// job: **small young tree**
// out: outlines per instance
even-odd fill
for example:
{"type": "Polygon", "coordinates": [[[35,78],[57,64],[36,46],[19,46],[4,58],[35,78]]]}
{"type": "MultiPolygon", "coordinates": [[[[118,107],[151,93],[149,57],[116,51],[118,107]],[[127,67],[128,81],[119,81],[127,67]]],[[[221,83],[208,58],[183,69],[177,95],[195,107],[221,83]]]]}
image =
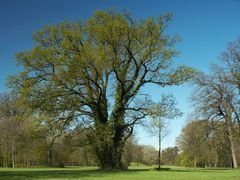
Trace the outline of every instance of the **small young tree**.
{"type": "Polygon", "coordinates": [[[158,162],[158,167],[160,170],[161,166],[161,147],[162,139],[164,138],[168,131],[168,127],[169,121],[167,120],[173,119],[182,115],[182,114],[178,108],[176,107],[176,103],[175,98],[171,95],[162,95],[160,100],[158,103],[154,103],[149,107],[148,114],[151,118],[150,124],[149,126],[149,130],[152,135],[158,138],[158,143],[159,147],[158,152],[158,157],[159,161],[158,162]]]}

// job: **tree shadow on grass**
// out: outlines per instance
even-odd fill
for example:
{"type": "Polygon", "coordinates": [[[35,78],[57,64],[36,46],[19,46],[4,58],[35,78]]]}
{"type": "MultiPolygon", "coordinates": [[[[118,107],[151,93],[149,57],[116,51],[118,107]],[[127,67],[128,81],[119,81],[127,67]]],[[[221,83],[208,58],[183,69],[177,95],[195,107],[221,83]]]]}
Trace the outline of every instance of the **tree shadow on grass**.
{"type": "MultiPolygon", "coordinates": [[[[35,168],[37,169],[20,169],[22,170],[14,169],[5,169],[0,171],[0,180],[23,180],[52,179],[73,179],[86,177],[91,178],[102,178],[111,175],[122,173],[131,173],[147,171],[153,171],[154,169],[147,168],[145,169],[140,169],[118,170],[110,170],[88,169],[71,168],[61,169],[39,169],[35,168]]],[[[230,169],[222,169],[224,168],[216,169],[218,168],[197,169],[192,168],[190,169],[180,169],[168,168],[166,171],[171,172],[209,172],[221,170],[232,170],[230,169]]],[[[159,170],[160,173],[165,171],[160,171],[159,170]]]]}
{"type": "Polygon", "coordinates": [[[68,170],[70,169],[64,170],[66,169],[60,170],[38,170],[34,169],[33,171],[26,170],[25,172],[24,170],[18,171],[0,171],[0,180],[24,180],[29,179],[27,180],[40,179],[47,179],[51,178],[62,179],[66,179],[86,177],[99,177],[104,176],[104,172],[103,174],[102,171],[98,170],[68,170]]]}
{"type": "Polygon", "coordinates": [[[87,177],[91,178],[95,177],[99,178],[115,174],[122,173],[128,173],[140,171],[149,171],[149,169],[140,169],[120,170],[104,170],[94,169],[86,170],[75,168],[77,169],[71,169],[67,168],[67,169],[39,169],[26,170],[22,169],[21,170],[15,169],[8,169],[1,171],[0,172],[0,180],[23,180],[48,179],[52,178],[59,179],[70,179],[87,177]]]}

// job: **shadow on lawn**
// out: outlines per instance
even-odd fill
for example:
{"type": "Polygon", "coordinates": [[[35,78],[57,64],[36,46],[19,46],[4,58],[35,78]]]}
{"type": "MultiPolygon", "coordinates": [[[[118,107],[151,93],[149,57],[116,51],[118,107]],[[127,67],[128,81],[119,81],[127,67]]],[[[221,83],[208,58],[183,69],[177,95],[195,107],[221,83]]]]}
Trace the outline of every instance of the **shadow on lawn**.
{"type": "Polygon", "coordinates": [[[48,178],[64,179],[68,178],[69,179],[73,178],[90,177],[100,177],[104,175],[101,170],[71,170],[67,169],[57,170],[52,169],[50,170],[45,170],[43,169],[39,170],[33,169],[33,171],[26,170],[17,171],[19,170],[13,171],[0,171],[0,180],[23,180],[27,179],[31,180],[36,179],[50,179],[48,178]]]}
{"type": "MultiPolygon", "coordinates": [[[[0,171],[0,180],[20,180],[47,179],[51,178],[60,179],[67,179],[76,178],[87,177],[92,178],[90,177],[95,177],[99,178],[115,174],[122,173],[132,173],[136,172],[151,171],[155,169],[131,169],[123,171],[119,170],[114,170],[112,171],[108,170],[106,171],[94,169],[93,170],[75,169],[71,169],[67,168],[67,169],[38,169],[26,170],[22,169],[20,170],[16,169],[16,171],[11,169],[7,169],[2,171],[0,171]]],[[[211,172],[212,169],[213,171],[220,170],[230,170],[228,169],[215,169],[217,168],[211,169],[176,169],[168,168],[167,172],[211,172]]]]}
{"type": "Polygon", "coordinates": [[[135,169],[120,171],[122,170],[112,170],[114,171],[108,170],[97,170],[99,169],[93,170],[71,169],[45,169],[47,170],[41,169],[36,169],[28,170],[30,169],[24,170],[25,169],[21,170],[16,169],[16,171],[11,169],[5,169],[7,170],[0,171],[0,180],[20,180],[47,179],[51,178],[62,179],[69,179],[73,178],[90,177],[97,177],[99,178],[111,175],[125,172],[128,173],[140,171],[149,171],[149,169],[135,169]]]}

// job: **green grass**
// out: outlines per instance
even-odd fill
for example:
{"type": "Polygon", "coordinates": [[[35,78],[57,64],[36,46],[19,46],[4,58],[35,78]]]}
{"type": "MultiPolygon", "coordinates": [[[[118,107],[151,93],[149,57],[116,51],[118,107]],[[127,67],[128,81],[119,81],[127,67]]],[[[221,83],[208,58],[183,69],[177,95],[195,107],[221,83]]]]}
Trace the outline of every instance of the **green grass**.
{"type": "Polygon", "coordinates": [[[86,180],[93,179],[102,179],[111,180],[109,179],[118,180],[156,180],[184,180],[188,179],[197,180],[240,180],[240,170],[220,169],[202,169],[171,167],[171,171],[155,171],[153,167],[145,166],[133,166],[135,167],[130,167],[130,169],[126,171],[101,171],[94,167],[69,167],[61,169],[59,168],[16,168],[14,169],[0,168],[0,180],[34,180],[32,179],[41,180],[63,180],[67,179],[71,180],[80,179],[86,180]]]}

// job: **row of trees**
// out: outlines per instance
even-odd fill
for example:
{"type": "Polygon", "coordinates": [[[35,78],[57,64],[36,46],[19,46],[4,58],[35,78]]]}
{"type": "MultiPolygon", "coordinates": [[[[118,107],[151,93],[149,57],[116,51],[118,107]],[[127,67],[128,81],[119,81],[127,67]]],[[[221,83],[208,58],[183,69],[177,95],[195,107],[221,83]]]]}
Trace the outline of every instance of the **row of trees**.
{"type": "MultiPolygon", "coordinates": [[[[224,129],[224,125],[221,123],[218,124],[218,129],[213,129],[209,121],[207,120],[193,120],[188,123],[183,129],[181,134],[177,141],[178,146],[181,151],[180,152],[177,159],[176,164],[181,166],[202,167],[233,167],[233,161],[232,161],[230,145],[228,138],[227,139],[226,129],[224,129]]],[[[238,145],[236,153],[240,154],[239,153],[239,147],[238,145]]],[[[240,157],[237,157],[237,161],[240,162],[240,157]]]]}
{"type": "MultiPolygon", "coordinates": [[[[20,106],[17,98],[7,94],[0,94],[0,132],[1,130],[0,139],[0,166],[5,167],[33,167],[40,166],[63,167],[66,165],[77,166],[97,166],[99,163],[96,155],[91,145],[88,140],[88,136],[91,131],[87,128],[83,128],[81,122],[76,121],[66,126],[60,125],[48,117],[39,115],[33,115],[31,111],[27,110],[27,106],[20,106]]],[[[122,162],[127,166],[133,162],[140,164],[152,165],[158,163],[158,151],[154,148],[150,146],[140,145],[137,142],[136,138],[132,135],[126,142],[123,151],[122,162]]]]}
{"type": "MultiPolygon", "coordinates": [[[[44,116],[34,116],[28,111],[18,107],[18,102],[11,96],[6,94],[2,94],[0,100],[0,112],[1,116],[0,127],[1,132],[0,139],[0,165],[6,167],[22,167],[45,166],[64,167],[64,165],[84,166],[88,165],[98,165],[98,161],[92,147],[88,144],[87,137],[90,131],[84,128],[76,122],[69,127],[64,129],[57,123],[44,116]]],[[[168,148],[163,150],[161,156],[161,164],[186,166],[205,167],[232,167],[233,163],[231,154],[230,143],[228,139],[227,129],[223,121],[215,122],[213,127],[212,121],[206,120],[197,120],[189,122],[183,129],[182,133],[177,142],[178,147],[168,148]]],[[[154,165],[159,163],[159,154],[157,150],[150,146],[139,145],[132,135],[126,142],[124,148],[122,162],[127,166],[134,162],[138,164],[154,165]]],[[[237,148],[236,154],[240,154],[239,149],[240,140],[236,138],[237,148]]],[[[157,137],[159,128],[164,128],[155,125],[157,137]]],[[[237,162],[240,162],[240,157],[237,155],[237,162]]]]}
{"type": "Polygon", "coordinates": [[[88,152],[86,157],[84,152],[89,148],[84,141],[84,131],[82,131],[80,135],[77,125],[74,129],[67,129],[63,126],[51,120],[49,117],[37,115],[33,115],[30,110],[23,106],[19,106],[18,102],[15,97],[11,96],[8,94],[0,94],[0,132],[1,130],[0,139],[0,165],[5,167],[34,166],[38,166],[42,165],[49,166],[62,166],[66,163],[79,164],[91,164],[93,158],[88,158],[88,152]]]}
{"type": "Polygon", "coordinates": [[[200,121],[193,121],[187,124],[187,126],[183,129],[181,137],[179,139],[179,143],[184,156],[192,163],[193,162],[194,166],[206,166],[204,165],[213,166],[231,166],[237,169],[240,162],[240,116],[239,118],[240,112],[240,40],[230,43],[227,49],[221,55],[221,66],[217,65],[211,65],[211,73],[208,75],[204,74],[200,74],[196,76],[193,83],[195,84],[196,88],[192,96],[192,101],[196,109],[195,114],[198,119],[205,119],[200,121]]]}

